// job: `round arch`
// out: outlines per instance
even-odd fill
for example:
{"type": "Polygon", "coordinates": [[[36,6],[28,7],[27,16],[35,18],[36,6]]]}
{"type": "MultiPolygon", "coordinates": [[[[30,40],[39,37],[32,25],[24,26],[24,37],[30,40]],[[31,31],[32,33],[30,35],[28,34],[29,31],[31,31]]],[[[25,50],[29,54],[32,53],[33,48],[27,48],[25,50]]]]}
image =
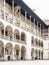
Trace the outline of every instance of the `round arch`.
{"type": "Polygon", "coordinates": [[[6,26],[5,31],[5,35],[6,39],[11,40],[12,40],[12,32],[13,34],[12,27],[10,26],[6,26]]]}
{"type": "Polygon", "coordinates": [[[7,54],[12,55],[12,51],[13,47],[11,43],[7,43],[6,46],[5,50],[6,54],[7,56],[7,54]]]}
{"type": "Polygon", "coordinates": [[[19,45],[15,45],[14,48],[14,55],[17,60],[19,60],[19,53],[20,49],[19,45]]]}
{"type": "Polygon", "coordinates": [[[19,30],[15,29],[14,32],[14,40],[17,41],[20,39],[20,35],[19,30]]]}

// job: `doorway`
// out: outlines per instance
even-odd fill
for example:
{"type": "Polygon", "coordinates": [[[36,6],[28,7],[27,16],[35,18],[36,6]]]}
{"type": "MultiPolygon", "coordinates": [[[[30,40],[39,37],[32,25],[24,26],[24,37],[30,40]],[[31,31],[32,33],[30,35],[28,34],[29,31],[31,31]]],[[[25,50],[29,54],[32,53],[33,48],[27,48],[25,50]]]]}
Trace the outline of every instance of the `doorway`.
{"type": "Polygon", "coordinates": [[[10,60],[10,56],[8,56],[8,60],[10,60]]]}

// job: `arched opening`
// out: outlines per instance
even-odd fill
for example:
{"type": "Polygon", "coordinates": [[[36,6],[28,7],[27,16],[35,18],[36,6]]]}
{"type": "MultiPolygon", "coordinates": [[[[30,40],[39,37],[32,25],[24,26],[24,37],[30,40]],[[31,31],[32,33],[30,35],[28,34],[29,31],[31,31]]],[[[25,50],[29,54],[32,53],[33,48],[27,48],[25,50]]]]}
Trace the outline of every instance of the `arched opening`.
{"type": "Polygon", "coordinates": [[[26,40],[25,35],[23,31],[21,34],[21,41],[22,43],[26,43],[25,40],[26,42],[25,38],[26,40]]]}
{"type": "Polygon", "coordinates": [[[0,38],[4,38],[4,26],[0,21],[0,38]]]}
{"type": "Polygon", "coordinates": [[[34,57],[34,49],[31,49],[31,58],[33,61],[34,57]]]}
{"type": "Polygon", "coordinates": [[[15,45],[14,50],[14,55],[16,60],[19,60],[19,53],[20,49],[18,45],[15,45]]]}
{"type": "Polygon", "coordinates": [[[2,41],[0,41],[0,58],[3,58],[4,56],[4,45],[2,41]]]}
{"type": "Polygon", "coordinates": [[[14,32],[14,38],[15,42],[19,42],[20,38],[20,35],[18,30],[16,29],[14,32]]]}
{"type": "Polygon", "coordinates": [[[25,60],[26,52],[26,50],[24,46],[22,46],[21,49],[21,60],[25,60]]]}
{"type": "Polygon", "coordinates": [[[9,26],[7,26],[5,30],[5,38],[9,40],[12,40],[12,28],[9,26]]]}
{"type": "Polygon", "coordinates": [[[6,56],[7,54],[7,59],[10,60],[12,60],[12,56],[13,54],[12,53],[13,47],[11,43],[7,43],[6,45],[5,52],[6,56]]]}
{"type": "Polygon", "coordinates": [[[31,43],[33,46],[34,42],[34,37],[32,37],[31,39],[31,43]]]}

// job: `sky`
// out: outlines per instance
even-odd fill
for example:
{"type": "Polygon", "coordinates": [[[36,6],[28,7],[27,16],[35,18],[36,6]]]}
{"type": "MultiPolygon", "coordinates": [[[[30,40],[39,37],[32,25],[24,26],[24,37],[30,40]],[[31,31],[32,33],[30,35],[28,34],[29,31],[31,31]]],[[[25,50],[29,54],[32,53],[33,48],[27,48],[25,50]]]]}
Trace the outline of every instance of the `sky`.
{"type": "Polygon", "coordinates": [[[49,21],[49,0],[22,0],[35,12],[43,21],[48,19],[49,21]],[[35,10],[34,11],[34,9],[35,9],[35,10]]]}

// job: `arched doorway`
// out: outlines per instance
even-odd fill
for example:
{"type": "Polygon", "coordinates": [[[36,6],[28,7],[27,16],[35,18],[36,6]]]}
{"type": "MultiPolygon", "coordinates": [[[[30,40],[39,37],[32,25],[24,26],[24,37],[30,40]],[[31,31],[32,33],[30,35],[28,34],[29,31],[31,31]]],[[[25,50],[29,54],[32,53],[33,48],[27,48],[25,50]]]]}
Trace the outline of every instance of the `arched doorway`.
{"type": "Polygon", "coordinates": [[[21,60],[25,60],[26,58],[25,59],[26,54],[26,50],[24,46],[22,46],[21,49],[21,60]]]}
{"type": "Polygon", "coordinates": [[[12,28],[9,26],[7,26],[5,30],[5,35],[6,39],[11,40],[12,40],[12,28]]]}
{"type": "Polygon", "coordinates": [[[7,43],[6,45],[5,52],[6,56],[7,54],[7,60],[12,60],[12,56],[13,54],[12,53],[13,47],[11,43],[7,43]]]}
{"type": "Polygon", "coordinates": [[[4,58],[4,45],[2,41],[0,41],[0,59],[3,58],[4,58]]]}
{"type": "Polygon", "coordinates": [[[19,60],[19,53],[20,49],[18,45],[15,45],[14,50],[14,55],[16,60],[19,60]]]}
{"type": "Polygon", "coordinates": [[[20,38],[20,35],[18,30],[16,29],[14,32],[14,38],[15,42],[19,42],[20,38]]]}

